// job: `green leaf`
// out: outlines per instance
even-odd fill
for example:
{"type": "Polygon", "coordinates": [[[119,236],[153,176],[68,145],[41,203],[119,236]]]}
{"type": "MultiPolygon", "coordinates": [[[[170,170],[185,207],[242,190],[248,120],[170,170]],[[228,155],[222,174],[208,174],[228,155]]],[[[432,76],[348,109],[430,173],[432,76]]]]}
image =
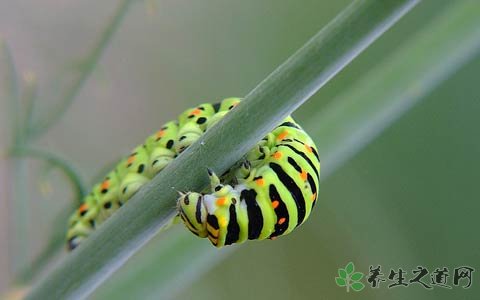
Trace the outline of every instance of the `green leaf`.
{"type": "Polygon", "coordinates": [[[338,277],[336,277],[335,280],[336,284],[341,287],[346,286],[346,280],[342,278],[338,277]]]}
{"type": "Polygon", "coordinates": [[[352,274],[354,270],[354,266],[353,262],[349,262],[346,267],[345,269],[348,275],[352,274]]]}
{"type": "Polygon", "coordinates": [[[358,292],[364,289],[365,285],[361,282],[356,282],[352,284],[351,287],[353,290],[358,292]]]}
{"type": "Polygon", "coordinates": [[[350,278],[352,279],[350,280],[357,281],[358,281],[362,279],[364,275],[364,274],[360,272],[356,272],[352,274],[350,278]]]}
{"type": "Polygon", "coordinates": [[[340,269],[342,268],[338,269],[338,273],[341,278],[346,279],[347,277],[347,271],[346,273],[345,269],[340,269]]]}

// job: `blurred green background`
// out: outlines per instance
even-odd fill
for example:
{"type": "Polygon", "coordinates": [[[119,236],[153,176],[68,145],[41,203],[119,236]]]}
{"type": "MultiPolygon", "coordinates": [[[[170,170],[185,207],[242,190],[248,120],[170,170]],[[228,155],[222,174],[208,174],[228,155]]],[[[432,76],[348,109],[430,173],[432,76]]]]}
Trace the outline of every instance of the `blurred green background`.
{"type": "MultiPolygon", "coordinates": [[[[186,269],[170,283],[168,299],[254,299],[259,298],[292,299],[476,299],[480,294],[479,274],[474,271],[472,287],[427,290],[418,285],[389,289],[384,286],[377,290],[368,286],[360,293],[347,293],[333,282],[338,270],[352,260],[359,271],[367,272],[369,265],[381,265],[386,277],[391,268],[410,271],[421,265],[432,271],[438,267],[453,268],[464,264],[479,269],[480,243],[473,231],[480,226],[477,216],[480,207],[477,187],[480,167],[480,142],[478,138],[480,103],[480,57],[477,53],[474,59],[454,73],[391,126],[322,182],[319,204],[308,222],[293,234],[274,241],[256,242],[215,252],[209,260],[186,269]]],[[[181,111],[200,102],[212,102],[228,96],[243,96],[348,5],[351,1],[213,1],[157,1],[134,1],[97,65],[70,107],[51,130],[31,143],[66,159],[92,184],[104,165],[109,165],[181,111]]],[[[87,55],[118,5],[118,1],[5,1],[0,1],[0,37],[8,43],[20,79],[34,75],[38,83],[38,94],[33,121],[48,118],[61,99],[57,92],[74,80],[82,66],[82,59],[87,55]]],[[[0,246],[0,293],[10,290],[18,273],[26,269],[48,243],[53,230],[64,230],[52,226],[54,218],[69,209],[74,196],[65,178],[57,171],[47,172],[45,165],[37,160],[26,160],[24,176],[19,183],[11,174],[17,163],[10,158],[0,160],[0,246]]],[[[308,124],[307,131],[314,131],[316,113],[334,102],[336,97],[381,63],[388,62],[390,53],[409,42],[410,37],[427,24],[438,14],[450,8],[451,1],[429,0],[420,4],[322,89],[294,114],[299,123],[308,124]]],[[[156,272],[134,273],[135,277],[122,286],[115,285],[115,276],[126,278],[132,267],[152,245],[148,245],[91,297],[99,300],[110,296],[163,298],[146,290],[143,282],[151,282],[150,289],[155,287],[156,272]]],[[[0,94],[0,149],[5,152],[11,144],[12,119],[5,94],[0,94]]],[[[313,136],[316,142],[322,155],[322,136],[313,136]]],[[[322,160],[322,171],[328,171],[329,161],[322,160]]],[[[180,226],[166,235],[182,234],[180,226]]],[[[49,266],[65,255],[62,249],[49,266]]],[[[168,265],[160,274],[169,277],[168,265]]],[[[158,237],[152,243],[160,243],[164,237],[158,237]]]]}

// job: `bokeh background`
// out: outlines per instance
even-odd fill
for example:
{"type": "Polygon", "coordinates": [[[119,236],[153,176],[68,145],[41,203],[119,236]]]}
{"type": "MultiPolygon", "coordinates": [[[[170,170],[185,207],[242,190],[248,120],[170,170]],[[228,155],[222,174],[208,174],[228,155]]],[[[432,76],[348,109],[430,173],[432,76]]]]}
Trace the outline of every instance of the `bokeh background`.
{"type": "MultiPolygon", "coordinates": [[[[221,251],[204,248],[209,253],[190,265],[175,264],[175,250],[168,264],[148,263],[159,244],[170,243],[178,234],[187,240],[184,246],[207,242],[186,234],[180,226],[154,240],[93,295],[91,299],[121,298],[226,299],[348,299],[476,299],[480,294],[480,273],[474,272],[472,287],[427,290],[418,285],[401,288],[367,288],[359,293],[347,293],[333,282],[338,270],[352,260],[359,271],[367,272],[369,265],[381,265],[386,276],[390,269],[402,268],[410,272],[420,265],[429,269],[467,265],[480,270],[480,242],[477,236],[479,203],[480,129],[480,56],[476,53],[472,58],[374,139],[343,164],[328,171],[328,161],[322,161],[330,176],[321,183],[320,202],[309,221],[293,234],[272,242],[255,242],[221,251]]],[[[111,164],[163,124],[190,106],[231,96],[243,96],[348,5],[351,1],[278,1],[274,0],[218,1],[182,1],[133,1],[98,61],[66,110],[49,130],[27,143],[65,159],[90,186],[111,164]]],[[[91,52],[120,2],[116,1],[2,0],[0,4],[0,36],[2,47],[7,43],[16,71],[20,95],[30,85],[36,84],[37,90],[32,117],[33,124],[55,117],[65,89],[78,79],[91,52]]],[[[68,180],[60,171],[37,159],[8,156],[15,139],[7,85],[0,85],[0,292],[5,293],[20,285],[17,279],[27,272],[41,278],[66,253],[62,247],[53,248],[41,270],[30,270],[56,234],[61,231],[76,195],[68,180]]],[[[315,129],[316,113],[331,105],[339,95],[379,65],[388,62],[391,53],[409,42],[409,38],[452,5],[451,1],[425,0],[356,59],[294,114],[298,122],[315,129]]],[[[4,59],[0,71],[2,79],[8,74],[4,59]]],[[[322,155],[322,137],[314,137],[322,155]]]]}

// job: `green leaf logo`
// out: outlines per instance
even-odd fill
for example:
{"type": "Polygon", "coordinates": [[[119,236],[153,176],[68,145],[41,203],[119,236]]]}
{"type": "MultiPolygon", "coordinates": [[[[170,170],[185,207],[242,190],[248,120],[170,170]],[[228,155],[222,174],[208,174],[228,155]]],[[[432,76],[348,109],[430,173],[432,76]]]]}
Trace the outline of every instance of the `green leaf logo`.
{"type": "Polygon", "coordinates": [[[364,289],[365,285],[360,281],[364,276],[364,274],[360,272],[355,272],[355,268],[353,262],[350,262],[343,268],[338,269],[338,277],[335,277],[335,282],[338,286],[342,287],[346,287],[347,293],[351,289],[358,292],[364,289]]]}

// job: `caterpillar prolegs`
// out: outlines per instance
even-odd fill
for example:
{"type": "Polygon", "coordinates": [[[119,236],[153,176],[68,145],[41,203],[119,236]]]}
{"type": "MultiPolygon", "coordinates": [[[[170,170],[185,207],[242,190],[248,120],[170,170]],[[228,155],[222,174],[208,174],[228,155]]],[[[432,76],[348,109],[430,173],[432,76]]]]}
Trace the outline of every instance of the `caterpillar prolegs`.
{"type": "MultiPolygon", "coordinates": [[[[273,239],[278,236],[288,234],[308,218],[318,196],[320,165],[319,157],[315,146],[308,134],[289,116],[284,121],[265,137],[238,163],[220,178],[209,169],[208,173],[211,184],[210,190],[202,193],[194,192],[181,193],[177,203],[178,215],[190,231],[200,237],[206,237],[217,247],[243,242],[248,239],[273,239]]],[[[67,245],[70,250],[75,248],[97,227],[132,197],[132,195],[159,172],[179,154],[199,138],[207,130],[240,102],[240,98],[228,98],[216,104],[201,104],[182,113],[177,120],[166,123],[158,132],[148,137],[144,143],[137,147],[110,172],[101,183],[96,184],[90,193],[85,197],[84,202],[70,218],[67,236],[67,245]]]]}

